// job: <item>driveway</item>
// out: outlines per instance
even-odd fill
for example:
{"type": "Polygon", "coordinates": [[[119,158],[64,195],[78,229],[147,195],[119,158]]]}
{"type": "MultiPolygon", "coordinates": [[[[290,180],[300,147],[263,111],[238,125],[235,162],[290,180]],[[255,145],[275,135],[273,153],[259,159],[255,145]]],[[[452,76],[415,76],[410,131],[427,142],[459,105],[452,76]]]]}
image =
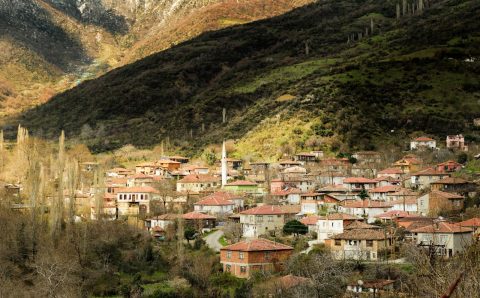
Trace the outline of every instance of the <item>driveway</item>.
{"type": "Polygon", "coordinates": [[[204,239],[208,247],[217,252],[223,247],[219,242],[219,240],[224,234],[224,232],[222,230],[218,230],[206,236],[204,239]]]}

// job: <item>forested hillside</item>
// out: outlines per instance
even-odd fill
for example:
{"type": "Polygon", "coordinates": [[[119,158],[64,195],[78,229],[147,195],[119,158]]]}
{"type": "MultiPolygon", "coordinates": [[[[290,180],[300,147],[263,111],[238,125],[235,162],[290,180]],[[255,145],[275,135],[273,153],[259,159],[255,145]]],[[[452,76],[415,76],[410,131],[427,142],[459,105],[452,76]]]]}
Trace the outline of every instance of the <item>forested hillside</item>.
{"type": "Polygon", "coordinates": [[[27,109],[45,102],[58,93],[73,87],[84,80],[95,78],[114,68],[137,60],[207,31],[256,20],[281,14],[301,5],[312,2],[312,0],[279,1],[265,0],[246,1],[228,0],[189,1],[179,0],[111,1],[105,0],[0,0],[0,46],[2,50],[0,54],[0,116],[4,117],[21,113],[27,109]]]}
{"type": "Polygon", "coordinates": [[[239,146],[268,155],[281,146],[303,147],[324,146],[334,149],[344,146],[368,149],[389,142],[400,142],[409,135],[418,131],[443,138],[446,133],[464,133],[470,141],[478,137],[472,119],[479,117],[480,75],[480,2],[464,0],[410,1],[404,2],[373,0],[362,1],[346,0],[328,0],[305,6],[279,17],[210,32],[134,63],[113,71],[98,79],[86,82],[10,122],[15,125],[19,121],[40,135],[50,137],[65,129],[68,135],[81,138],[96,150],[107,150],[131,143],[138,145],[151,145],[167,138],[191,151],[197,151],[207,144],[217,142],[224,138],[239,139],[239,146]],[[222,111],[225,107],[228,123],[222,124],[222,111]]]}

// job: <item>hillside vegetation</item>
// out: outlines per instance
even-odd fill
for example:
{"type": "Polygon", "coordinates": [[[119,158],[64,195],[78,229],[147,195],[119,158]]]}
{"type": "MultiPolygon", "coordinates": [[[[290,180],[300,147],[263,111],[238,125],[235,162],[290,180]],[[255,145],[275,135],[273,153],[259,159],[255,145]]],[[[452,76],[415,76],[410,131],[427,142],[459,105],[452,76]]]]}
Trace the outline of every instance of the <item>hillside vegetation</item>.
{"type": "Polygon", "coordinates": [[[0,116],[19,114],[29,108],[46,102],[54,95],[75,86],[83,80],[95,78],[116,67],[127,64],[169,47],[203,32],[281,14],[295,7],[311,2],[312,0],[281,1],[265,0],[246,1],[228,0],[204,0],[200,1],[180,0],[112,1],[108,0],[0,0],[0,46],[2,50],[0,54],[0,116]]]}
{"type": "Polygon", "coordinates": [[[261,157],[277,154],[278,146],[291,146],[296,148],[327,147],[334,150],[342,147],[371,149],[389,142],[401,144],[408,135],[422,133],[443,138],[446,133],[464,133],[470,141],[478,138],[478,132],[473,125],[473,119],[479,117],[480,83],[480,3],[476,1],[445,0],[423,1],[425,7],[412,13],[412,1],[408,1],[408,10],[396,17],[396,1],[366,0],[327,0],[302,7],[281,16],[207,33],[134,63],[112,71],[100,78],[86,82],[9,122],[15,125],[18,121],[43,136],[54,137],[64,128],[69,136],[77,136],[96,150],[109,150],[129,143],[142,146],[152,145],[167,138],[190,152],[198,152],[205,145],[218,142],[225,138],[238,139],[239,150],[248,151],[258,150],[261,157]],[[227,110],[227,123],[222,123],[222,108],[227,110]]]}

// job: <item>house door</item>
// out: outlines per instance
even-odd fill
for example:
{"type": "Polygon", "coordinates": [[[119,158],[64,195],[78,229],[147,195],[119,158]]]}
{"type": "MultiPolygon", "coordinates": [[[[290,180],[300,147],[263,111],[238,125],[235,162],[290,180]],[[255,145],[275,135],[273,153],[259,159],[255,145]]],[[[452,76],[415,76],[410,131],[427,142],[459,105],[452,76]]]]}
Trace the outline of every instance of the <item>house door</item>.
{"type": "Polygon", "coordinates": [[[452,257],[453,256],[453,252],[452,249],[448,249],[448,257],[452,257]]]}

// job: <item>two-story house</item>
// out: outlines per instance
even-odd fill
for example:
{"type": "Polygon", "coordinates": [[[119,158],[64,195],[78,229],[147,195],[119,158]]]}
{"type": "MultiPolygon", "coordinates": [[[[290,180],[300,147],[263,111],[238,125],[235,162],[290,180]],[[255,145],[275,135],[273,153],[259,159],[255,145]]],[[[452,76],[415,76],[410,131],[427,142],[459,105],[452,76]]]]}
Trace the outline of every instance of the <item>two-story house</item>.
{"type": "Polygon", "coordinates": [[[273,205],[263,205],[240,212],[240,222],[242,225],[243,232],[243,236],[248,238],[257,237],[260,235],[264,235],[268,233],[273,232],[273,233],[282,231],[284,225],[289,219],[293,218],[294,214],[290,214],[279,206],[273,205]]]}
{"type": "Polygon", "coordinates": [[[220,253],[220,261],[223,266],[223,272],[229,272],[236,277],[247,278],[251,277],[254,272],[275,272],[283,270],[285,263],[291,255],[293,251],[292,247],[265,239],[253,239],[240,242],[221,248],[220,253]]]}
{"type": "Polygon", "coordinates": [[[448,258],[464,251],[473,241],[473,233],[472,229],[455,224],[446,222],[442,222],[440,221],[433,224],[421,227],[412,231],[416,236],[417,245],[429,249],[433,248],[433,251],[438,255],[448,258]]]}

